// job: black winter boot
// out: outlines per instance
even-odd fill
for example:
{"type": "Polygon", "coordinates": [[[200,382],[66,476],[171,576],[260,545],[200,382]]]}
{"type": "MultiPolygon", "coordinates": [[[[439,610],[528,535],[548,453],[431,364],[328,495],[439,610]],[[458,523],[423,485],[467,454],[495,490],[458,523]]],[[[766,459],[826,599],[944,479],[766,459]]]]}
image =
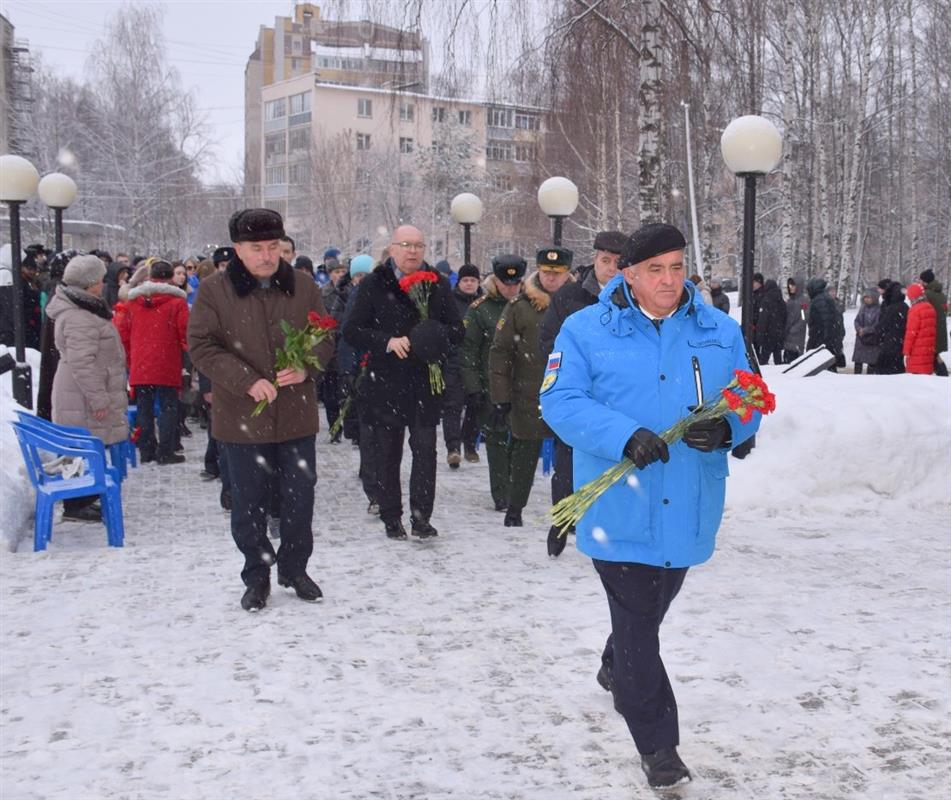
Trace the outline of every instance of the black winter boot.
{"type": "Polygon", "coordinates": [[[290,587],[294,589],[298,598],[310,602],[316,602],[322,599],[323,595],[319,586],[305,573],[292,578],[286,577],[282,575],[278,571],[278,584],[283,587],[290,587]]]}
{"type": "Polygon", "coordinates": [[[398,540],[403,540],[407,539],[407,534],[400,519],[393,522],[385,522],[386,535],[388,538],[398,540]]]}
{"type": "Polygon", "coordinates": [[[428,520],[418,519],[413,519],[411,529],[413,535],[421,539],[434,537],[438,535],[438,531],[430,524],[428,520]]]}
{"type": "Polygon", "coordinates": [[[521,514],[522,509],[511,507],[509,507],[504,518],[504,527],[522,527],[523,525],[521,514]]]}
{"type": "Polygon", "coordinates": [[[241,605],[244,610],[251,612],[259,611],[265,607],[270,593],[270,580],[249,586],[241,599],[241,605]]]}
{"type": "Polygon", "coordinates": [[[674,786],[691,781],[690,772],[678,755],[676,747],[662,748],[654,753],[646,754],[641,754],[641,765],[647,777],[649,785],[653,788],[664,788],[674,786]]]}

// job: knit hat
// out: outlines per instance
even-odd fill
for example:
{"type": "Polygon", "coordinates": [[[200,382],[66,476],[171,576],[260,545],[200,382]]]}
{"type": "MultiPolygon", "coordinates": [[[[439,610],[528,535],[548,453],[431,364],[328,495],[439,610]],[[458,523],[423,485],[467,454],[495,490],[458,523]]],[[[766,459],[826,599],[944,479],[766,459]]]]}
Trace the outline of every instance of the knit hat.
{"type": "Polygon", "coordinates": [[[887,290],[893,281],[887,278],[883,278],[877,283],[877,287],[883,291],[887,290]]]}
{"type": "Polygon", "coordinates": [[[616,254],[621,254],[627,241],[628,236],[618,231],[601,231],[596,236],[594,242],[593,249],[597,251],[604,251],[616,254]]]}
{"type": "Polygon", "coordinates": [[[261,241],[278,240],[285,236],[283,220],[280,214],[272,209],[262,208],[253,208],[235,212],[229,220],[229,233],[232,242],[261,241]]]}
{"type": "Polygon", "coordinates": [[[373,260],[371,256],[366,254],[361,254],[351,258],[349,269],[351,278],[360,273],[369,273],[373,268],[373,260]]]}
{"type": "Polygon", "coordinates": [[[436,262],[435,269],[440,273],[446,275],[450,275],[452,271],[450,263],[448,260],[443,259],[436,262]]]}
{"type": "Polygon", "coordinates": [[[762,285],[765,283],[764,277],[762,273],[757,272],[752,275],[752,282],[756,282],[762,285]]]}
{"type": "Polygon", "coordinates": [[[920,273],[919,278],[922,282],[926,286],[931,283],[935,280],[935,275],[932,269],[928,268],[920,273]]]}
{"type": "Polygon", "coordinates": [[[174,269],[172,265],[166,261],[162,260],[156,260],[149,266],[149,278],[155,280],[168,280],[172,278],[174,274],[174,269]]]}
{"type": "Polygon", "coordinates": [[[627,267],[666,253],[686,248],[686,241],[679,229],[672,225],[664,223],[651,223],[644,225],[633,233],[626,242],[619,261],[619,268],[627,267]]]}
{"type": "Polygon", "coordinates": [[[458,279],[461,280],[464,278],[474,278],[479,279],[482,277],[478,267],[472,264],[464,264],[458,271],[458,279]]]}
{"type": "Polygon", "coordinates": [[[215,266],[223,262],[229,262],[233,259],[235,254],[233,248],[222,246],[224,247],[218,247],[214,252],[212,256],[212,260],[215,266]]]}
{"type": "Polygon", "coordinates": [[[323,261],[327,262],[326,261],[331,258],[338,258],[340,255],[340,250],[336,248],[328,248],[323,255],[323,261]]]}
{"type": "Polygon", "coordinates": [[[924,296],[925,291],[923,286],[917,282],[913,282],[907,286],[906,291],[907,297],[910,302],[913,302],[924,296]]]}
{"type": "Polygon", "coordinates": [[[85,289],[102,281],[106,273],[106,266],[99,257],[92,255],[78,255],[70,260],[64,271],[62,280],[64,284],[78,288],[85,289]]]}

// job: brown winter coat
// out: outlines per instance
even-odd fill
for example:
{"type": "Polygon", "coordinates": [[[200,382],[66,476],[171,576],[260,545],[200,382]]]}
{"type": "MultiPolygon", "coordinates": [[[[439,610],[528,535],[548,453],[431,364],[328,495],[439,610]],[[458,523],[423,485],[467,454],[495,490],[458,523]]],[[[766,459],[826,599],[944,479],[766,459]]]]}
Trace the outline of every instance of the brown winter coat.
{"type": "Polygon", "coordinates": [[[119,335],[112,323],[105,305],[96,297],[78,288],[60,285],[46,307],[46,313],[54,322],[55,345],[60,356],[52,387],[52,419],[54,423],[85,428],[108,445],[125,440],[128,436],[126,377],[126,359],[119,335]],[[104,420],[95,419],[92,412],[107,409],[104,420]],[[100,314],[88,309],[101,309],[100,314]]]}
{"type": "MultiPolygon", "coordinates": [[[[280,323],[284,319],[295,329],[303,328],[311,311],[324,315],[325,309],[319,286],[304,273],[297,273],[282,260],[268,288],[264,288],[236,257],[226,270],[211,276],[202,282],[191,312],[188,329],[188,343],[192,362],[212,383],[212,433],[216,439],[230,443],[264,443],[281,442],[314,435],[318,430],[317,386],[323,372],[308,368],[309,377],[303,383],[279,388],[277,398],[257,417],[251,416],[256,403],[246,392],[261,378],[274,380],[276,351],[285,342],[280,323]]],[[[335,346],[331,336],[314,349],[321,365],[328,365],[335,346]]]]}

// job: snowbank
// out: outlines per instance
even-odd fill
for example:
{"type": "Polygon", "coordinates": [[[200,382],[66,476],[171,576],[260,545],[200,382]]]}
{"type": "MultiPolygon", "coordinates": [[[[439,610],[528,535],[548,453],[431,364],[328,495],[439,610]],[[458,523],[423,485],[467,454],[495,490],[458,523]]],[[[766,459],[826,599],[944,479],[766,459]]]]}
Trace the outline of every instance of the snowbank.
{"type": "MultiPolygon", "coordinates": [[[[20,539],[31,534],[34,503],[34,497],[15,435],[9,422],[15,418],[14,409],[18,407],[12,400],[12,385],[10,373],[0,376],[0,477],[0,546],[8,550],[16,550],[20,539]]],[[[27,348],[26,357],[33,370],[34,399],[39,375],[39,352],[27,348]]],[[[13,349],[0,345],[0,355],[9,351],[13,355],[13,349]]]]}

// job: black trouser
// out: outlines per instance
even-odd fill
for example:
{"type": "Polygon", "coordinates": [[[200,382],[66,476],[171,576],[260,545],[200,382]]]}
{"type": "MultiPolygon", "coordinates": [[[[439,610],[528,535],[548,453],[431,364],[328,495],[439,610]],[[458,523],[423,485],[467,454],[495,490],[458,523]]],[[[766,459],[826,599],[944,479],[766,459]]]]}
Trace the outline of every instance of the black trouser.
{"type": "Polygon", "coordinates": [[[378,475],[379,469],[379,451],[376,434],[376,428],[361,420],[359,424],[359,451],[360,455],[359,476],[364,491],[369,502],[377,502],[379,479],[378,475]]]}
{"type": "Polygon", "coordinates": [[[863,366],[867,367],[867,374],[875,374],[875,369],[873,364],[864,365],[863,362],[854,362],[854,370],[855,374],[863,374],[863,366]]]}
{"type": "Polygon", "coordinates": [[[443,434],[447,452],[474,451],[478,430],[478,421],[479,409],[467,405],[460,371],[447,369],[445,375],[445,388],[443,398],[442,418],[443,434]]]}
{"type": "Polygon", "coordinates": [[[650,753],[679,744],[678,712],[675,698],[659,651],[659,629],[670,604],[681,588],[688,568],[668,569],[640,564],[596,560],[592,561],[599,574],[607,595],[611,615],[612,633],[608,638],[602,658],[613,679],[615,706],[625,719],[639,753],[650,753]]]}
{"type": "Polygon", "coordinates": [[[784,351],[784,363],[789,364],[791,363],[800,357],[801,351],[788,349],[784,351]]]}
{"type": "Polygon", "coordinates": [[[339,373],[334,370],[329,370],[324,373],[318,392],[319,398],[325,409],[328,428],[333,425],[339,415],[340,407],[340,392],[339,388],[340,378],[339,373]]]}
{"type": "Polygon", "coordinates": [[[761,365],[767,365],[771,356],[775,364],[779,365],[783,363],[783,355],[781,347],[768,344],[762,344],[756,346],[757,359],[761,365]]]}
{"type": "Polygon", "coordinates": [[[376,441],[377,479],[376,499],[379,505],[381,519],[386,523],[394,523],[401,519],[403,511],[400,474],[405,432],[408,426],[412,461],[409,491],[410,508],[413,518],[428,521],[432,513],[434,503],[436,474],[436,429],[434,423],[416,418],[410,425],[391,423],[392,427],[374,426],[374,437],[376,441]]]}
{"type": "Polygon", "coordinates": [[[220,475],[221,471],[219,464],[219,450],[217,440],[212,436],[211,421],[211,416],[212,412],[209,406],[206,411],[208,417],[207,444],[204,456],[204,468],[206,472],[216,475],[220,475]]]}
{"type": "Polygon", "coordinates": [[[137,410],[136,415],[136,426],[140,428],[138,444],[142,458],[146,460],[156,458],[167,458],[174,454],[177,442],[178,414],[178,387],[147,385],[138,385],[134,387],[137,410]],[[157,397],[159,406],[158,425],[158,441],[156,446],[154,419],[154,404],[157,397]]]}
{"type": "Polygon", "coordinates": [[[219,442],[220,449],[225,454],[231,481],[232,512],[231,524],[234,541],[245,557],[245,565],[240,576],[247,586],[259,585],[269,579],[270,565],[276,561],[281,575],[292,578],[304,573],[313,548],[312,524],[316,478],[315,463],[315,435],[278,443],[242,444],[219,442]],[[273,485],[280,491],[280,519],[281,543],[276,555],[267,534],[267,517],[273,485]]]}
{"type": "Polygon", "coordinates": [[[572,449],[559,438],[555,436],[555,458],[551,481],[551,496],[553,505],[573,493],[573,456],[572,449]]]}

